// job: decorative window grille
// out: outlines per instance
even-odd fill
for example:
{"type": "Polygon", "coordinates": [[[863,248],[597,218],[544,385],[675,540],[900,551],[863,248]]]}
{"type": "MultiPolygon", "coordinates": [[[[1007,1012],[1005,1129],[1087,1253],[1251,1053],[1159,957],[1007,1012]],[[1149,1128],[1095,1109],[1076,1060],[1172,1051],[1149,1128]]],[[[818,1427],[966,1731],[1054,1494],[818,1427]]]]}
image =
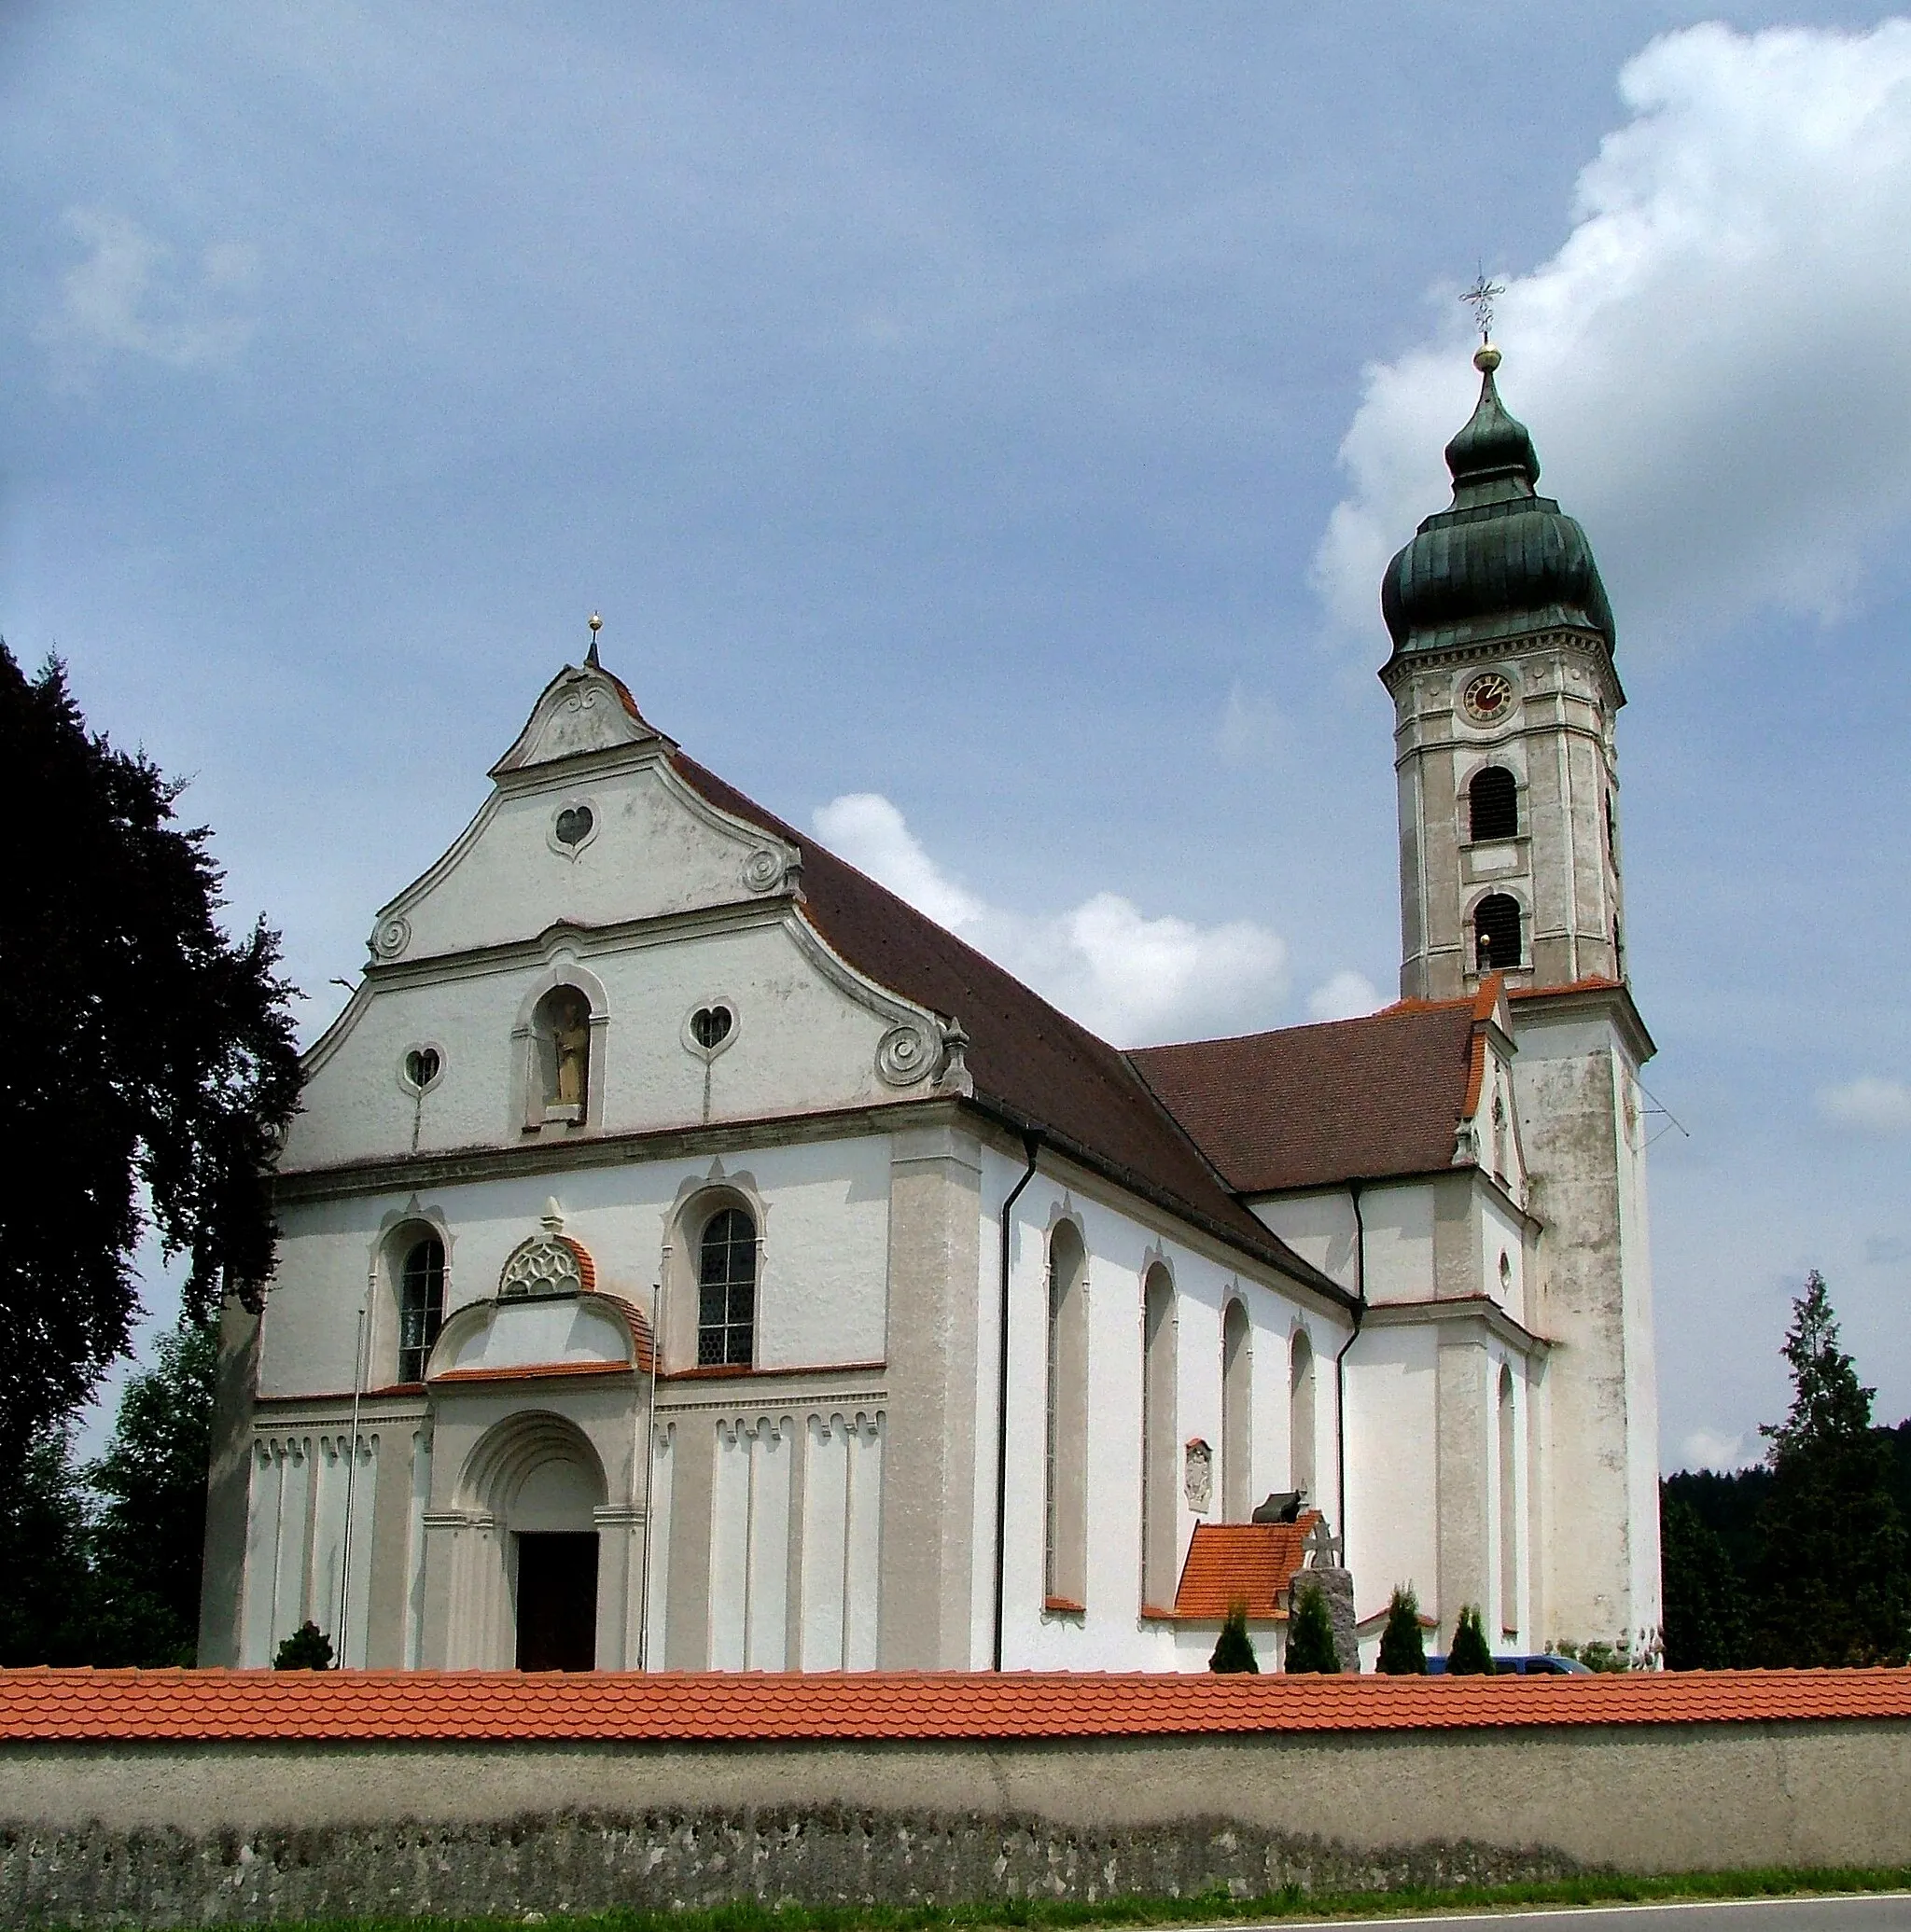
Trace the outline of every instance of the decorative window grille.
{"type": "Polygon", "coordinates": [[[443,1315],[444,1249],[437,1236],[428,1236],[414,1243],[406,1254],[400,1272],[400,1300],[398,1379],[401,1383],[422,1383],[428,1355],[441,1327],[443,1315]]]}
{"type": "Polygon", "coordinates": [[[1482,974],[1516,968],[1521,965],[1521,913],[1518,902],[1507,894],[1493,894],[1483,899],[1474,910],[1476,969],[1482,974]]]}
{"type": "Polygon", "coordinates": [[[704,1226],[699,1247],[699,1308],[698,1365],[750,1367],[754,1351],[754,1311],[757,1266],[757,1235],[750,1216],[739,1208],[726,1208],[714,1215],[704,1226]]]}
{"type": "Polygon", "coordinates": [[[1519,831],[1516,781],[1512,771],[1500,766],[1486,766],[1474,774],[1469,787],[1470,836],[1475,841],[1514,838],[1519,831]]]}

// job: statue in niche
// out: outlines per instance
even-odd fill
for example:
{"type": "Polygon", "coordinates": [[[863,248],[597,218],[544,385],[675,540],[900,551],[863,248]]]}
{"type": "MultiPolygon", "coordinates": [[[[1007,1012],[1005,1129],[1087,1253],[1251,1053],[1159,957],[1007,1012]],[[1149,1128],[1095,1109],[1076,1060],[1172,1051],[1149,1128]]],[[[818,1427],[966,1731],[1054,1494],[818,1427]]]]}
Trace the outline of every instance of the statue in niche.
{"type": "Polygon", "coordinates": [[[579,1123],[585,1118],[589,1078],[590,1011],[583,996],[573,989],[560,988],[551,995],[546,1010],[550,1047],[545,1104],[545,1118],[579,1123]]]}

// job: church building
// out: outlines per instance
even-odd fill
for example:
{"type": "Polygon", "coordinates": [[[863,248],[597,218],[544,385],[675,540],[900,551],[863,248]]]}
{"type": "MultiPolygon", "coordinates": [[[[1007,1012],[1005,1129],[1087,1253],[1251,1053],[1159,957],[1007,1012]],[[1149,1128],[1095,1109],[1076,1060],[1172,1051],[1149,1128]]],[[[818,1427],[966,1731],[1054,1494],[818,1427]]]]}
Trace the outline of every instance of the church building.
{"type": "Polygon", "coordinates": [[[1122,1052],[681,750],[591,650],[539,694],[466,832],[376,916],[362,983],[315,1046],[276,1176],[279,1266],[259,1310],[226,1306],[199,1659],[258,1667],[310,1619],[349,1666],[635,1670],[1202,1670],[1230,1604],[1245,1604],[1264,1669],[1279,1660],[1303,1537],[1340,1539],[1368,1663],[1394,1585],[1412,1583],[1440,1648],[1469,1605],[1504,1654],[1600,1639],[1654,1657],[1660,1626],[1654,1374],[1639,1067],[1654,1049],[1631,997],[1624,942],[1613,620],[1584,533],[1544,496],[1530,437],[1502,408],[1487,346],[1477,409],[1446,450],[1455,493],[1390,563],[1383,584],[1400,829],[1402,999],[1373,1017],[1122,1052]]]}

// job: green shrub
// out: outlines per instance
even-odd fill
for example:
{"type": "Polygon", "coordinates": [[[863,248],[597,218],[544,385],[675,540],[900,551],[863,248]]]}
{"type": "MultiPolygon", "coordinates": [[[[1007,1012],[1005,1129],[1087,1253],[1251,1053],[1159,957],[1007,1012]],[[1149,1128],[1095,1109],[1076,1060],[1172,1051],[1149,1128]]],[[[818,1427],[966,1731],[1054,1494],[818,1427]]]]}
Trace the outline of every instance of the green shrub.
{"type": "Polygon", "coordinates": [[[333,1647],[329,1637],[309,1619],[281,1644],[273,1661],[274,1670],[326,1670],[333,1667],[333,1647]]]}
{"type": "Polygon", "coordinates": [[[1258,1659],[1248,1629],[1245,1605],[1237,1602],[1230,1605],[1208,1665],[1210,1672],[1218,1674],[1259,1674],[1258,1659]]]}
{"type": "Polygon", "coordinates": [[[1388,1619],[1379,1648],[1378,1671],[1391,1675],[1426,1675],[1428,1670],[1417,1597],[1411,1585],[1396,1587],[1391,1595],[1388,1619]]]}
{"type": "Polygon", "coordinates": [[[1446,1665],[1447,1675],[1494,1675],[1496,1665],[1483,1628],[1481,1612],[1477,1605],[1466,1605],[1460,1612],[1446,1665]]]}
{"type": "Polygon", "coordinates": [[[1297,1591],[1288,1632],[1284,1668],[1288,1674],[1339,1674],[1341,1667],[1333,1635],[1331,1617],[1323,1591],[1317,1584],[1304,1584],[1297,1591]]]}

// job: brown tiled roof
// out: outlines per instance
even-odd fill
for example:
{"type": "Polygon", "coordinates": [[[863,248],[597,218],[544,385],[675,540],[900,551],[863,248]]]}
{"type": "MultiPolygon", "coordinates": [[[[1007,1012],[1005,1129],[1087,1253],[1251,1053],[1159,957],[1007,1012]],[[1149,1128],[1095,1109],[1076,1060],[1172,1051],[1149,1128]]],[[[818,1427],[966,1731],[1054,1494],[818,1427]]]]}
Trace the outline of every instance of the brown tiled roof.
{"type": "Polygon", "coordinates": [[[1404,1003],[1366,1018],[1303,1026],[1243,1036],[1137,1049],[1127,1055],[1228,1184],[1245,1196],[1438,1171],[1451,1166],[1472,1070],[1476,1000],[1404,1003]]]}
{"type": "Polygon", "coordinates": [[[1235,1603],[1242,1604],[1249,1619],[1264,1621],[1287,1617],[1284,1594],[1293,1573],[1303,1565],[1305,1536],[1320,1512],[1309,1509],[1294,1523],[1196,1524],[1181,1573],[1172,1615],[1182,1619],[1220,1620],[1235,1603]]]}
{"type": "Polygon", "coordinates": [[[473,1740],[706,1741],[973,1739],[1442,1730],[1527,1726],[1911,1719],[1911,1672],[1901,1669],[1656,1673],[1569,1676],[1187,1675],[988,1674],[738,1675],[349,1671],[344,1672],[37,1669],[0,1671],[0,1741],[473,1740]]]}
{"type": "Polygon", "coordinates": [[[873,881],[754,802],[679,751],[672,759],[679,774],[711,804],[800,847],[803,910],[824,938],[845,960],[874,981],[933,1013],[958,1020],[969,1036],[967,1062],[979,1098],[995,1104],[1015,1121],[1042,1128],[1063,1151],[1082,1155],[1137,1191],[1150,1195],[1340,1300],[1345,1292],[1278,1241],[1227,1189],[1123,1054],[1056,1009],[1002,968],[873,881]]]}

